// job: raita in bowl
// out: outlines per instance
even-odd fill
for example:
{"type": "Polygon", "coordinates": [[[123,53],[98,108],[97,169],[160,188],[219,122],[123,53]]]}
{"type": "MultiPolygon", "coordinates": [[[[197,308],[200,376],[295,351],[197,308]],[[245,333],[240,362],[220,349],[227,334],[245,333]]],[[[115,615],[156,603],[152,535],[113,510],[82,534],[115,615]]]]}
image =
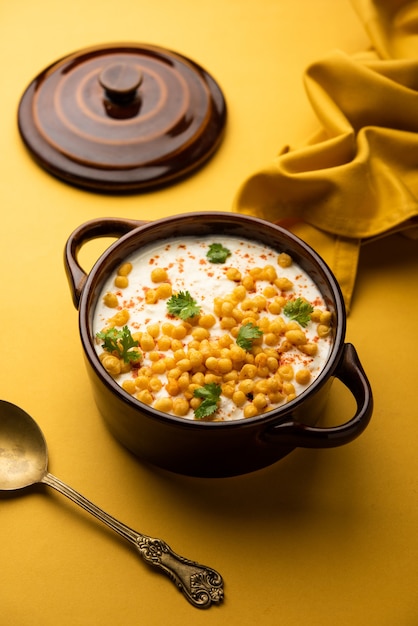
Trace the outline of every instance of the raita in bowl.
{"type": "Polygon", "coordinates": [[[268,466],[298,447],[329,448],[349,443],[364,431],[372,415],[373,401],[369,382],[353,345],[345,342],[346,314],[339,284],[322,258],[303,241],[281,227],[253,217],[223,212],[203,212],[178,215],[148,223],[120,218],[96,219],[81,225],[69,236],[65,251],[65,265],[74,303],[79,312],[80,336],[94,397],[103,419],[116,439],[142,460],[165,469],[194,476],[219,477],[242,474],[268,466]],[[337,378],[347,387],[357,401],[354,415],[346,422],[327,427],[318,426],[333,379],[337,378]],[[79,252],[85,243],[99,237],[114,237],[118,239],[103,253],[88,274],[79,263],[79,252]]]}

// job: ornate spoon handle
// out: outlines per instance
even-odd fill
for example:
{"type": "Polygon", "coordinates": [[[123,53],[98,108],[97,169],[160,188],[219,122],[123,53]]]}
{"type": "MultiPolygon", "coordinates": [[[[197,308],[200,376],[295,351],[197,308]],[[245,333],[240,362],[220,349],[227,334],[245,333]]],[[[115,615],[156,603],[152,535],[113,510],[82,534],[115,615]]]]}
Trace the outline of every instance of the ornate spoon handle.
{"type": "Polygon", "coordinates": [[[221,602],[224,596],[223,585],[223,580],[220,574],[215,570],[187,559],[177,554],[161,539],[150,537],[135,531],[101,509],[86,498],[47,471],[40,482],[50,486],[94,516],[134,545],[139,553],[147,563],[163,571],[176,585],[189,601],[193,605],[198,608],[208,608],[211,604],[221,602]]]}
{"type": "Polygon", "coordinates": [[[162,540],[137,533],[136,547],[143,558],[149,563],[165,572],[184,594],[193,605],[199,608],[207,608],[213,603],[223,601],[223,581],[221,575],[215,570],[187,559],[177,554],[162,540]]]}

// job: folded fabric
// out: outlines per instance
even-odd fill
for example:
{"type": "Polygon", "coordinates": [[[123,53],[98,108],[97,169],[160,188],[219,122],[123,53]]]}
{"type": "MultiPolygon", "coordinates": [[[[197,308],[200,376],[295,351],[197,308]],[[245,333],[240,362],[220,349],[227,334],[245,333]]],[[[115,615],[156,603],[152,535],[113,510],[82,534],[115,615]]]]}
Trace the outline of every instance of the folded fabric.
{"type": "MultiPolygon", "coordinates": [[[[417,32],[413,37],[417,47],[417,55],[412,58],[392,58],[393,48],[400,49],[400,32],[393,25],[393,19],[398,24],[399,2],[373,2],[365,0],[352,0],[376,46],[375,50],[351,57],[341,51],[335,51],[308,67],[304,77],[307,94],[322,128],[303,148],[292,150],[286,145],[274,160],[261,171],[249,177],[240,188],[234,202],[235,210],[279,223],[300,236],[319,252],[334,272],[342,290],[346,305],[350,309],[361,244],[399,230],[416,235],[418,230],[411,228],[418,224],[418,6],[409,16],[407,32],[409,40],[414,27],[417,32]]],[[[405,30],[407,11],[404,7],[402,23],[405,30]]]]}
{"type": "Polygon", "coordinates": [[[413,0],[350,0],[353,6],[364,25],[379,58],[384,59],[418,59],[418,3],[413,0]]]}

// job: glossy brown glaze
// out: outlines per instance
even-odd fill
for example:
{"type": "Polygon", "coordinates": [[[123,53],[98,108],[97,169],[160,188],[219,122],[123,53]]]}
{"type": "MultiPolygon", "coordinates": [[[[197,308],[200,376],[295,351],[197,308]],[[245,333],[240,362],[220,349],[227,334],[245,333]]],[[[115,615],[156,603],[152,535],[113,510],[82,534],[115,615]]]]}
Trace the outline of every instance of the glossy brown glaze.
{"type": "Polygon", "coordinates": [[[90,221],[75,230],[68,240],[65,255],[65,263],[74,303],[79,310],[80,332],[88,370],[96,403],[109,429],[122,444],[145,461],[172,471],[198,476],[215,477],[236,475],[256,470],[274,463],[297,447],[333,447],[346,444],[354,439],[366,428],[372,413],[373,402],[370,386],[353,346],[345,343],[346,318],[343,301],[337,282],[324,261],[306,244],[284,229],[262,220],[236,214],[208,212],[182,215],[147,223],[111,218],[90,221]],[[197,237],[219,233],[260,241],[280,251],[287,252],[316,282],[334,319],[334,338],[330,356],[320,376],[296,399],[270,412],[251,418],[229,422],[198,422],[165,414],[143,404],[125,392],[102,367],[93,344],[92,318],[99,293],[105,280],[128,255],[160,239],[190,235],[197,237]],[[330,385],[336,376],[354,395],[357,406],[354,416],[344,424],[328,428],[315,426],[322,413],[330,385]],[[105,252],[88,276],[77,261],[77,251],[90,239],[112,235],[121,238],[105,252]]]}
{"type": "Polygon", "coordinates": [[[118,44],[85,49],[64,57],[41,72],[26,89],[19,104],[18,123],[22,139],[36,161],[49,172],[69,183],[96,191],[117,193],[141,191],[172,183],[196,170],[213,155],[222,140],[226,122],[226,104],[220,88],[211,76],[199,65],[183,56],[156,46],[133,44],[118,44]]]}

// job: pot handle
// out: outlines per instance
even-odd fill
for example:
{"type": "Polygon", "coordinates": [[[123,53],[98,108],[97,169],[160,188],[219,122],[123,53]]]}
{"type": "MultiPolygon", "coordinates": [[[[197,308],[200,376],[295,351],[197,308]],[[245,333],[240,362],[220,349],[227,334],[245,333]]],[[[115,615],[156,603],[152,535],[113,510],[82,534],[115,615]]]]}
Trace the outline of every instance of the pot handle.
{"type": "Polygon", "coordinates": [[[373,408],[373,400],[371,388],[368,380],[360,362],[353,344],[347,343],[344,347],[343,353],[335,375],[350,391],[356,400],[357,408],[354,417],[344,424],[326,428],[308,426],[296,421],[287,421],[275,425],[264,433],[265,439],[273,443],[290,444],[295,447],[316,448],[330,448],[347,444],[361,434],[366,427],[370,420],[373,408]]]}
{"type": "Polygon", "coordinates": [[[120,237],[135,229],[146,223],[145,221],[133,220],[121,218],[97,218],[84,223],[74,230],[66,242],[64,253],[64,263],[67,277],[72,295],[73,302],[76,309],[78,309],[81,293],[88,276],[78,262],[78,254],[83,245],[89,241],[97,238],[106,237],[120,237]]]}

